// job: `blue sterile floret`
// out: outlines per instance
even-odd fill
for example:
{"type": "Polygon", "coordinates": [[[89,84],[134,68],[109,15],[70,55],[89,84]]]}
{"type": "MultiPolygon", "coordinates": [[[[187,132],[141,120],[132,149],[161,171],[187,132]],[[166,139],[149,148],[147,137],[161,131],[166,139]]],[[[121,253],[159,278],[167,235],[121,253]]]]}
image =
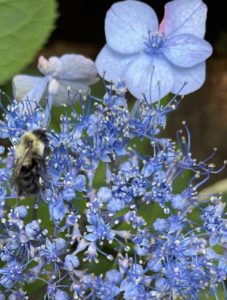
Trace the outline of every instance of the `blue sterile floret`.
{"type": "Polygon", "coordinates": [[[158,101],[170,92],[185,95],[194,91],[201,87],[205,79],[205,60],[212,54],[212,48],[209,43],[204,40],[206,15],[207,7],[201,0],[194,0],[172,1],[167,3],[165,7],[165,15],[159,27],[158,20],[154,10],[146,4],[138,1],[127,0],[118,2],[113,5],[107,13],[105,21],[105,31],[107,43],[99,54],[96,60],[96,64],[99,74],[109,81],[125,80],[129,90],[136,97],[141,98],[144,94],[149,102],[158,101]]]}

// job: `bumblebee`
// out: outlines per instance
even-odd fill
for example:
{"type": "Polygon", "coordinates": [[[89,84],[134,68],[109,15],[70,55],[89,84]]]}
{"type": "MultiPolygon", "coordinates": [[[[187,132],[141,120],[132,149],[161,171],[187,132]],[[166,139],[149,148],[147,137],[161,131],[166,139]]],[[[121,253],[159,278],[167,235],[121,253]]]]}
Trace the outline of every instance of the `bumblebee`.
{"type": "Polygon", "coordinates": [[[23,134],[18,143],[15,147],[15,164],[12,176],[12,182],[15,187],[17,191],[18,196],[34,195],[39,194],[40,190],[43,188],[45,179],[46,169],[46,158],[48,154],[49,150],[49,144],[45,129],[38,129],[33,131],[29,131],[23,134]]]}

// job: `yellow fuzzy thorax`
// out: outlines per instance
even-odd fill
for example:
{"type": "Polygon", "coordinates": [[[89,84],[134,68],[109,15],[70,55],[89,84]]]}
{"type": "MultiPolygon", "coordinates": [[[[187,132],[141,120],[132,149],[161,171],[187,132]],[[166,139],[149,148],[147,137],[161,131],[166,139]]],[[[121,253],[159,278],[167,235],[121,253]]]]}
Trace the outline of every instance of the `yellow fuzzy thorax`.
{"type": "Polygon", "coordinates": [[[16,159],[20,159],[23,157],[27,156],[23,164],[25,165],[29,164],[31,160],[31,156],[34,155],[43,156],[45,148],[45,144],[33,133],[32,132],[28,132],[23,135],[22,136],[19,141],[15,148],[15,151],[16,159]]]}

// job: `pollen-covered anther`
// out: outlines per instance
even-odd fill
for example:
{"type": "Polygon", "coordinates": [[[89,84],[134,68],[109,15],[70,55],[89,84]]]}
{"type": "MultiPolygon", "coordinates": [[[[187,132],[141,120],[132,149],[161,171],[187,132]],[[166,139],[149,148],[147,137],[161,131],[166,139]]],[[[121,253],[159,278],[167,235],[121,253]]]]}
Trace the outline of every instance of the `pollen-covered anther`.
{"type": "Polygon", "coordinates": [[[199,171],[197,171],[195,175],[195,178],[200,178],[201,175],[199,171]]]}
{"type": "Polygon", "coordinates": [[[107,259],[111,261],[113,261],[113,256],[111,255],[107,255],[107,259]]]}
{"type": "Polygon", "coordinates": [[[209,163],[208,166],[208,167],[213,169],[214,168],[217,166],[213,163],[209,163]]]}

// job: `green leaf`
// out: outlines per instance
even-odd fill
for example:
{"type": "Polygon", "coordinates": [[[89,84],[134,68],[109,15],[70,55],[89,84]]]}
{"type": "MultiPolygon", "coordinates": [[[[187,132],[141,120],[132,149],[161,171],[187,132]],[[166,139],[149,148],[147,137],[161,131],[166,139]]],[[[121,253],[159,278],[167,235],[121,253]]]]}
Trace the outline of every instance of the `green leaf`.
{"type": "Polygon", "coordinates": [[[55,0],[40,0],[36,1],[26,0],[0,0],[0,83],[2,83],[9,79],[27,65],[34,57],[42,46],[46,41],[50,33],[53,29],[56,16],[56,4],[55,0]]]}

